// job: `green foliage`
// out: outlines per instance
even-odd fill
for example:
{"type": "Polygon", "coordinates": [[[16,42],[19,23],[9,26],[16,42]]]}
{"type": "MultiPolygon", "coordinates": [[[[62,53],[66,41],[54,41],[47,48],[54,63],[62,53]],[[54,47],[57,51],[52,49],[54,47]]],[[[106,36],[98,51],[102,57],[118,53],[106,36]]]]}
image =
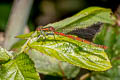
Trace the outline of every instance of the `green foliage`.
{"type": "MultiPolygon", "coordinates": [[[[116,58],[113,57],[118,56],[119,52],[119,47],[120,35],[116,34],[120,32],[120,29],[112,26],[116,23],[114,21],[115,19],[113,15],[111,15],[111,11],[112,10],[99,7],[90,7],[69,18],[63,20],[55,23],[46,25],[45,27],[52,26],[59,32],[64,32],[66,33],[76,29],[77,28],[85,28],[90,26],[94,24],[103,23],[107,23],[101,29],[101,31],[95,36],[94,41],[95,43],[100,44],[104,44],[108,46],[108,48],[105,52],[102,48],[94,46],[94,45],[79,41],[63,36],[57,35],[46,35],[45,33],[46,39],[44,38],[43,32],[37,31],[32,32],[28,34],[16,36],[18,38],[25,39],[27,40],[24,44],[21,48],[21,54],[13,57],[15,58],[10,58],[10,57],[5,51],[1,53],[0,54],[0,59],[2,62],[0,69],[0,79],[3,80],[39,80],[39,76],[37,72],[39,72],[48,75],[52,75],[57,76],[57,75],[69,78],[73,78],[76,77],[80,70],[80,67],[83,68],[90,70],[97,71],[106,71],[105,73],[101,72],[96,72],[92,73],[92,75],[91,79],[95,80],[96,79],[100,80],[99,79],[99,78],[95,76],[101,76],[101,74],[104,74],[109,75],[109,74],[113,75],[116,70],[119,70],[117,64],[118,66],[119,61],[117,59],[120,57],[116,58]],[[108,55],[112,61],[112,65],[117,67],[110,69],[112,67],[109,58],[108,60],[108,55]],[[23,52],[29,53],[28,54],[28,55],[24,53],[23,52]],[[114,72],[113,73],[110,71],[114,70],[114,72]],[[114,61],[116,62],[118,63],[114,64],[114,61]],[[48,55],[43,55],[43,54],[47,54],[48,55]],[[7,62],[7,63],[4,62],[8,61],[7,62]]],[[[19,45],[17,44],[19,48],[21,44],[19,45]]],[[[116,74],[115,74],[115,76],[120,76],[116,74]]]]}
{"type": "Polygon", "coordinates": [[[95,43],[105,45],[108,47],[107,52],[109,56],[110,59],[114,54],[113,55],[114,52],[113,47],[116,41],[116,32],[117,30],[110,25],[106,24],[104,25],[103,26],[100,32],[97,34],[96,35],[93,40],[95,43]]]}
{"type": "Polygon", "coordinates": [[[28,56],[29,55],[24,54],[26,53],[22,53],[15,58],[16,59],[11,60],[7,63],[6,64],[2,64],[2,66],[0,70],[0,80],[40,80],[39,77],[39,75],[36,71],[33,63],[28,56]]]}
{"type": "Polygon", "coordinates": [[[41,42],[34,42],[31,44],[29,44],[30,48],[32,48],[37,50],[41,52],[42,53],[46,54],[50,56],[52,56],[62,61],[65,61],[80,67],[96,71],[104,71],[112,67],[111,66],[111,65],[109,60],[105,52],[104,53],[104,49],[97,47],[94,46],[80,41],[74,40],[70,38],[61,36],[59,35],[55,35],[55,40],[53,36],[49,36],[47,37],[46,35],[46,39],[44,42],[42,37],[41,39],[40,37],[39,41],[41,42]]]}
{"type": "Polygon", "coordinates": [[[35,66],[38,72],[46,75],[58,76],[62,76],[61,77],[63,76],[68,78],[66,79],[75,78],[77,76],[80,71],[80,68],[65,62],[60,62],[60,61],[56,59],[41,53],[38,51],[32,49],[32,50],[29,51],[29,55],[31,59],[32,59],[35,64],[35,66]]]}
{"type": "Polygon", "coordinates": [[[17,49],[18,51],[18,47],[19,48],[23,45],[25,45],[23,44],[27,41],[25,40],[21,40],[17,42],[13,45],[12,45],[11,49],[14,49],[12,50],[17,49]]]}
{"type": "Polygon", "coordinates": [[[109,48],[105,51],[107,52],[109,57],[110,57],[111,61],[113,67],[109,70],[104,72],[93,72],[92,75],[91,80],[102,80],[100,79],[105,80],[119,80],[120,76],[120,66],[119,68],[120,64],[120,27],[116,25],[109,25],[105,24],[101,30],[102,31],[98,33],[94,39],[95,42],[98,43],[100,42],[97,40],[101,40],[102,38],[102,44],[109,46],[107,47],[109,48]],[[103,34],[104,32],[104,36],[103,34]]]}
{"type": "MultiPolygon", "coordinates": [[[[68,79],[76,77],[80,71],[80,68],[68,63],[64,62],[60,62],[60,61],[56,59],[51,57],[44,54],[42,54],[38,51],[31,49],[33,50],[30,50],[28,54],[35,64],[35,69],[36,67],[37,72],[47,75],[57,76],[61,76],[62,77],[63,76],[67,78],[68,79]]],[[[22,45],[26,43],[24,42],[26,41],[22,40],[20,41],[15,44],[14,45],[12,48],[12,49],[16,49],[14,50],[19,51],[22,45]]]]}
{"type": "Polygon", "coordinates": [[[51,24],[49,24],[46,26],[44,27],[53,26],[57,31],[66,33],[76,29],[77,28],[85,28],[90,26],[94,24],[101,23],[103,23],[114,24],[114,20],[112,15],[110,14],[112,13],[110,9],[107,9],[99,7],[90,7],[88,8],[84,10],[83,10],[75,15],[69,18],[67,18],[61,21],[51,24]]]}
{"type": "Polygon", "coordinates": [[[16,36],[16,38],[25,39],[29,39],[27,38],[31,37],[31,35],[35,32],[29,32],[31,33],[20,35],[16,36]]]}
{"type": "Polygon", "coordinates": [[[119,68],[120,64],[120,60],[116,60],[112,61],[112,63],[113,67],[109,70],[104,72],[93,72],[91,78],[91,80],[102,80],[100,79],[105,80],[119,80],[120,78],[120,66],[119,68]]]}
{"type": "Polygon", "coordinates": [[[109,26],[105,24],[102,28],[101,26],[100,33],[99,31],[93,39],[93,41],[94,43],[104,45],[104,37],[107,32],[107,29],[110,28],[106,26],[109,26]]]}
{"type": "Polygon", "coordinates": [[[8,61],[12,58],[11,52],[9,52],[6,50],[0,47],[0,64],[4,63],[8,61]]]}

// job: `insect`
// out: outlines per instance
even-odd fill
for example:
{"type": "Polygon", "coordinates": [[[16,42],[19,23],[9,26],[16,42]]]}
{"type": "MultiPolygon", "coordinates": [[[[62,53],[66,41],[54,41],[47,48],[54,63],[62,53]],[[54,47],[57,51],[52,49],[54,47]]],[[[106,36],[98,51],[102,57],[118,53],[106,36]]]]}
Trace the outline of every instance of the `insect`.
{"type": "Polygon", "coordinates": [[[45,32],[50,31],[54,32],[53,33],[52,35],[54,35],[54,34],[63,36],[76,40],[89,44],[93,45],[97,47],[104,48],[102,49],[107,49],[107,46],[95,44],[91,42],[81,38],[72,36],[73,35],[67,35],[63,33],[59,32],[56,32],[55,28],[51,26],[44,28],[41,26],[39,27],[35,30],[40,31],[47,31],[45,32]]]}

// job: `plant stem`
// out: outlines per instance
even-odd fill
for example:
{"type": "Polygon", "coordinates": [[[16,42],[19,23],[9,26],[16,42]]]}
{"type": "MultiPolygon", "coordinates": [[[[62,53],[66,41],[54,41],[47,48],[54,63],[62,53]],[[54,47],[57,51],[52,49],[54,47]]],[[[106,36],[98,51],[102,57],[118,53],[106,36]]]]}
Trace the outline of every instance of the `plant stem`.
{"type": "Polygon", "coordinates": [[[80,77],[80,80],[86,80],[86,77],[87,79],[90,75],[90,73],[87,73],[80,77]]]}
{"type": "Polygon", "coordinates": [[[21,34],[23,34],[27,21],[29,16],[30,10],[32,6],[33,2],[33,0],[14,0],[13,6],[11,12],[8,22],[6,31],[5,36],[5,38],[4,47],[9,50],[13,44],[17,42],[17,41],[20,40],[13,37],[21,34]]]}

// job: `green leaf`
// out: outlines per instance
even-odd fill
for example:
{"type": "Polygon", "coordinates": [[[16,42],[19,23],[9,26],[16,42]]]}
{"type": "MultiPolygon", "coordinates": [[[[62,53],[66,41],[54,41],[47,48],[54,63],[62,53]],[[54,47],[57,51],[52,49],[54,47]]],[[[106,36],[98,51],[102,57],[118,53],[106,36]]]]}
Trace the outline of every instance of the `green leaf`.
{"type": "Polygon", "coordinates": [[[106,34],[104,42],[104,46],[105,44],[108,48],[107,51],[109,54],[108,55],[110,59],[115,56],[113,48],[115,43],[116,43],[116,38],[117,34],[116,33],[116,29],[112,27],[109,27],[106,34]]]}
{"type": "Polygon", "coordinates": [[[38,72],[46,75],[59,76],[63,77],[67,77],[67,79],[74,78],[77,76],[80,71],[80,68],[72,65],[73,64],[71,64],[64,62],[60,62],[60,61],[56,59],[41,53],[35,50],[30,50],[29,53],[30,58],[34,61],[36,69],[38,72]]]}
{"type": "Polygon", "coordinates": [[[47,37],[46,40],[43,41],[41,37],[40,42],[34,42],[31,44],[29,44],[29,47],[37,50],[41,52],[41,53],[48,54],[46,55],[52,56],[62,61],[68,62],[77,66],[88,69],[96,71],[104,71],[111,68],[111,65],[109,60],[108,57],[104,51],[104,49],[88,44],[80,41],[74,40],[70,38],[61,36],[59,35],[55,35],[55,39],[54,40],[53,36],[47,36],[49,37],[45,36],[47,37]]]}
{"type": "Polygon", "coordinates": [[[3,64],[0,70],[0,80],[40,80],[39,77],[39,75],[36,71],[33,63],[30,59],[27,54],[23,53],[22,53],[19,55],[14,59],[5,64],[3,64]]]}
{"type": "MultiPolygon", "coordinates": [[[[62,77],[63,76],[69,78],[67,79],[73,78],[77,76],[80,70],[80,68],[72,65],[68,63],[64,62],[61,62],[56,59],[51,57],[44,54],[41,54],[41,53],[37,51],[32,49],[33,50],[30,50],[28,54],[35,64],[35,65],[37,72],[47,75],[57,76],[61,76],[62,77]],[[61,69],[59,65],[59,63],[61,65],[61,69]],[[63,74],[64,71],[64,76],[63,74]]],[[[24,41],[22,41],[24,40],[20,41],[13,46],[12,49],[16,51],[18,51],[21,47],[23,45],[24,41]]]]}
{"type": "Polygon", "coordinates": [[[108,24],[104,24],[100,29],[100,32],[97,33],[93,39],[93,41],[94,43],[104,45],[105,36],[107,32],[109,24],[108,26],[108,24]]]}
{"type": "MultiPolygon", "coordinates": [[[[13,50],[16,51],[18,47],[19,48],[20,48],[25,44],[26,40],[19,40],[19,41],[12,45],[11,49],[13,50]],[[15,49],[16,50],[14,50],[14,49],[15,49]]],[[[19,52],[19,51],[18,50],[18,52],[19,52]]]]}
{"type": "MultiPolygon", "coordinates": [[[[110,9],[103,8],[99,7],[90,7],[86,9],[82,11],[81,11],[75,15],[71,17],[65,19],[58,22],[57,22],[50,24],[49,24],[43,27],[53,26],[56,30],[56,31],[61,32],[67,33],[78,28],[85,28],[91,26],[91,25],[101,23],[114,24],[115,22],[114,16],[110,14],[112,13],[110,9]]],[[[22,35],[16,36],[16,38],[27,39],[35,32],[30,32],[32,33],[22,35]]]]}
{"type": "Polygon", "coordinates": [[[116,40],[116,29],[112,27],[109,27],[106,34],[104,44],[107,46],[112,49],[114,44],[115,44],[116,40]]]}
{"type": "MultiPolygon", "coordinates": [[[[109,48],[105,51],[107,52],[109,57],[111,58],[116,54],[112,54],[114,53],[114,49],[113,51],[114,47],[115,43],[116,45],[116,35],[117,29],[113,27],[117,27],[116,26],[112,27],[112,25],[104,24],[106,25],[103,25],[99,33],[97,33],[93,40],[95,43],[105,45],[109,48]]],[[[117,44],[118,44],[118,43],[117,42],[117,44]]]]}
{"type": "Polygon", "coordinates": [[[11,53],[13,52],[8,52],[8,51],[0,47],[0,64],[4,63],[10,60],[12,57],[11,53]]]}
{"type": "Polygon", "coordinates": [[[102,28],[101,32],[99,33],[101,34],[98,34],[96,39],[101,39],[101,37],[100,35],[104,34],[104,31],[105,31],[105,35],[103,37],[102,35],[102,39],[105,39],[101,41],[103,41],[104,42],[102,43],[108,46],[108,49],[106,51],[109,53],[108,56],[111,57],[111,62],[113,67],[107,71],[103,72],[93,72],[91,78],[91,80],[119,80],[120,78],[120,27],[115,25],[107,25],[103,27],[107,27],[106,28],[102,28]],[[107,30],[104,30],[104,29],[105,29],[107,30]]]}
{"type": "Polygon", "coordinates": [[[76,29],[77,28],[85,28],[90,26],[94,24],[101,23],[115,24],[115,19],[112,18],[114,17],[110,14],[112,13],[110,9],[103,8],[99,7],[90,7],[86,9],[71,17],[65,19],[61,21],[51,24],[46,25],[45,27],[52,26],[57,30],[55,31],[62,32],[66,33],[76,29]]]}
{"type": "Polygon", "coordinates": [[[115,43],[113,47],[114,53],[115,51],[114,55],[118,57],[118,54],[120,57],[120,26],[116,26],[117,28],[116,27],[117,31],[116,35],[115,39],[116,37],[115,43]]]}
{"type": "Polygon", "coordinates": [[[31,35],[35,32],[31,32],[27,34],[24,34],[16,36],[16,38],[25,39],[29,39],[27,38],[31,37],[31,35]]]}
{"type": "Polygon", "coordinates": [[[120,66],[119,68],[120,64],[120,60],[113,60],[112,63],[113,67],[109,70],[104,72],[93,72],[91,78],[91,80],[119,80],[120,78],[120,66]]]}

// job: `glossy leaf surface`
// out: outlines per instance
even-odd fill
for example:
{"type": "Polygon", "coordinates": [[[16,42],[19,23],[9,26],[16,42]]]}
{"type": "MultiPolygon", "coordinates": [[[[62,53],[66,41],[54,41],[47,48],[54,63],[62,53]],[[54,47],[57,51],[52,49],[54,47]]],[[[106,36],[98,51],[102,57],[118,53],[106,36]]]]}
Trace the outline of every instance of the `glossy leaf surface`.
{"type": "Polygon", "coordinates": [[[16,36],[16,38],[25,39],[29,39],[27,38],[31,37],[31,35],[35,32],[31,32],[27,34],[24,34],[16,36]]]}
{"type": "MultiPolygon", "coordinates": [[[[44,28],[50,26],[54,27],[56,30],[56,31],[61,32],[67,33],[73,30],[80,28],[85,28],[90,26],[94,24],[100,24],[98,23],[102,24],[100,23],[114,24],[115,20],[114,16],[110,14],[112,14],[112,13],[110,9],[103,8],[99,7],[90,7],[81,11],[75,15],[71,17],[65,19],[51,24],[49,24],[45,26],[44,27],[44,28]]],[[[25,39],[29,38],[32,34],[34,32],[31,32],[31,33],[23,35],[16,36],[16,38],[20,38],[25,39]]]]}
{"type": "Polygon", "coordinates": [[[114,19],[112,15],[110,14],[112,13],[110,9],[103,8],[99,7],[90,7],[81,11],[75,15],[73,16],[60,21],[52,24],[48,24],[48,25],[44,27],[53,26],[58,32],[62,32],[66,33],[76,29],[77,28],[85,28],[90,26],[94,24],[101,23],[115,24],[114,23],[114,19]]]}
{"type": "Polygon", "coordinates": [[[31,44],[29,44],[29,48],[30,47],[50,56],[52,56],[62,61],[68,62],[77,66],[88,69],[96,71],[104,71],[111,68],[111,65],[109,60],[105,52],[104,53],[104,49],[97,47],[94,46],[86,43],[75,40],[65,37],[59,35],[55,35],[55,40],[53,36],[48,36],[44,41],[41,37],[39,41],[40,42],[34,42],[31,44]]]}
{"type": "MultiPolygon", "coordinates": [[[[31,49],[28,54],[30,58],[35,63],[35,67],[37,71],[38,72],[45,75],[58,76],[64,77],[63,76],[67,78],[67,79],[74,78],[77,76],[80,71],[80,68],[71,64],[70,64],[66,62],[61,62],[58,60],[54,58],[47,55],[43,54],[38,51],[31,49]]],[[[15,44],[14,45],[12,48],[13,50],[18,51],[19,51],[21,47],[25,42],[27,40],[22,40],[20,41],[15,44]]]]}
{"type": "Polygon", "coordinates": [[[4,63],[11,59],[11,55],[10,57],[11,53],[12,52],[9,52],[6,50],[0,47],[0,64],[4,63]]]}
{"type": "Polygon", "coordinates": [[[119,80],[120,78],[120,66],[119,68],[120,64],[120,60],[113,60],[112,63],[113,67],[111,69],[104,72],[93,72],[91,78],[91,80],[102,80],[100,79],[105,80],[119,80]]]}
{"type": "Polygon", "coordinates": [[[14,59],[5,64],[2,65],[0,69],[0,80],[40,80],[39,77],[39,75],[36,71],[33,63],[28,56],[29,55],[24,54],[26,53],[22,53],[19,55],[14,59]]]}
{"type": "Polygon", "coordinates": [[[34,61],[36,69],[38,72],[46,75],[59,76],[63,77],[63,76],[68,78],[66,79],[75,78],[77,76],[80,71],[80,68],[71,64],[70,64],[66,62],[62,62],[54,58],[47,55],[43,54],[38,51],[34,50],[30,50],[29,53],[30,58],[34,61]]]}
{"type": "Polygon", "coordinates": [[[120,26],[114,25],[107,25],[105,24],[99,33],[99,35],[98,33],[94,39],[94,40],[96,43],[100,43],[100,42],[96,40],[99,39],[103,39],[102,42],[103,44],[108,46],[108,49],[105,51],[108,52],[108,56],[110,57],[111,63],[113,67],[110,69],[104,72],[93,72],[91,78],[91,80],[102,80],[100,79],[105,80],[119,80],[120,78],[120,26]],[[101,35],[104,33],[104,36],[101,35]]]}

